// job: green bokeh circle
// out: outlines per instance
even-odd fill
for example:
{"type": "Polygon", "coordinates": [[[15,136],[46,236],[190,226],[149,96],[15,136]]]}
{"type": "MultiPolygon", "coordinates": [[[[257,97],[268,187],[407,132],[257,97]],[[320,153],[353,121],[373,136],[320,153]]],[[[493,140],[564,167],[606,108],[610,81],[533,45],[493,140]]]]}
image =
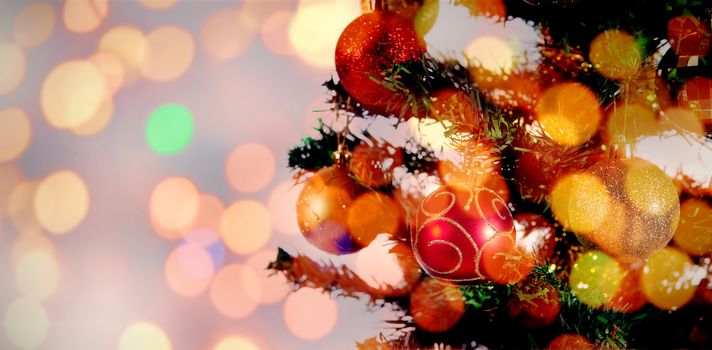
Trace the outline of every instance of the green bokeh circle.
{"type": "Polygon", "coordinates": [[[150,116],[146,124],[145,131],[145,137],[150,148],[155,152],[159,154],[175,154],[180,152],[186,148],[190,143],[192,139],[194,130],[194,126],[192,114],[186,107],[178,104],[166,104],[156,109],[150,116]]]}

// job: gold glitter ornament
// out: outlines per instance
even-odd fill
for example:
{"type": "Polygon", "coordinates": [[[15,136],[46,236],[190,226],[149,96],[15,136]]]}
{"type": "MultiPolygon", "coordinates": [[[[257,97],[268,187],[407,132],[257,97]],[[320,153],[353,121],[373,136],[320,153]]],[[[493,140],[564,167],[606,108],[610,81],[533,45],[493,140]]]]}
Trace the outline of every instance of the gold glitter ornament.
{"type": "Polygon", "coordinates": [[[582,173],[570,175],[561,179],[552,189],[552,210],[558,221],[585,241],[591,242],[604,252],[616,258],[644,259],[667,245],[676,230],[680,213],[680,204],[676,189],[670,178],[661,170],[651,163],[637,158],[629,159],[613,159],[601,161],[582,173]]]}

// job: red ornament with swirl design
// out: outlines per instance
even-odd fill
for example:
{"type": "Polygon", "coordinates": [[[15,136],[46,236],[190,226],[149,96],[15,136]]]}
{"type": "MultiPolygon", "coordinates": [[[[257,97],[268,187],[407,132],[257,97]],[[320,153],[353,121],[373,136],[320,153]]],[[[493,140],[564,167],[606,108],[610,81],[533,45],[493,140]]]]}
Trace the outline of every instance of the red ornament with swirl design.
{"type": "Polygon", "coordinates": [[[484,188],[474,188],[456,184],[443,186],[429,195],[420,205],[412,235],[413,250],[419,263],[428,274],[440,280],[462,282],[489,279],[499,283],[509,283],[513,278],[502,278],[502,268],[517,270],[519,266],[516,262],[521,260],[521,255],[516,251],[514,221],[505,201],[491,190],[484,188]]]}

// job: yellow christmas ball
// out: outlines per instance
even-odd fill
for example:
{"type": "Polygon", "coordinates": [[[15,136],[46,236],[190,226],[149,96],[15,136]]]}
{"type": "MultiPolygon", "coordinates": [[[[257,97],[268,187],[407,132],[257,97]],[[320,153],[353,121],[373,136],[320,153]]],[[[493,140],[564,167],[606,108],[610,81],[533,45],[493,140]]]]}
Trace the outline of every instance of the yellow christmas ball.
{"type": "Polygon", "coordinates": [[[569,175],[559,180],[552,189],[551,196],[552,211],[559,222],[578,236],[581,240],[595,244],[603,252],[617,258],[640,260],[665,247],[672,238],[677,226],[680,213],[680,205],[676,189],[670,178],[661,170],[651,163],[641,159],[612,159],[599,162],[582,173],[569,175]]]}
{"type": "Polygon", "coordinates": [[[697,256],[712,253],[712,208],[708,202],[697,199],[687,199],[681,206],[681,212],[679,224],[674,236],[673,240],[677,246],[689,254],[697,256]]]}
{"type": "Polygon", "coordinates": [[[615,296],[619,289],[624,276],[624,271],[619,265],[617,261],[609,256],[599,251],[590,251],[579,256],[573,265],[569,279],[569,283],[573,295],[584,304],[594,308],[598,307],[610,301],[615,296]]]}
{"type": "Polygon", "coordinates": [[[689,256],[683,252],[677,249],[668,247],[663,249],[652,255],[643,268],[643,273],[641,277],[641,284],[643,292],[649,301],[654,305],[659,308],[667,310],[674,310],[683,306],[691,300],[696,291],[695,278],[693,271],[693,263],[689,256]]]}

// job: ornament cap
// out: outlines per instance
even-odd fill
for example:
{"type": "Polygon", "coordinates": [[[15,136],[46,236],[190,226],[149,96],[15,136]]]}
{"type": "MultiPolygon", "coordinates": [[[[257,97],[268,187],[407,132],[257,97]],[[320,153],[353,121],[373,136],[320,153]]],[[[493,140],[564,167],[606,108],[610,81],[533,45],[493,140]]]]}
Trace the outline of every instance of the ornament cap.
{"type": "Polygon", "coordinates": [[[332,157],[334,166],[337,167],[344,168],[348,167],[352,157],[351,153],[345,145],[339,143],[337,150],[333,153],[332,157]]]}

